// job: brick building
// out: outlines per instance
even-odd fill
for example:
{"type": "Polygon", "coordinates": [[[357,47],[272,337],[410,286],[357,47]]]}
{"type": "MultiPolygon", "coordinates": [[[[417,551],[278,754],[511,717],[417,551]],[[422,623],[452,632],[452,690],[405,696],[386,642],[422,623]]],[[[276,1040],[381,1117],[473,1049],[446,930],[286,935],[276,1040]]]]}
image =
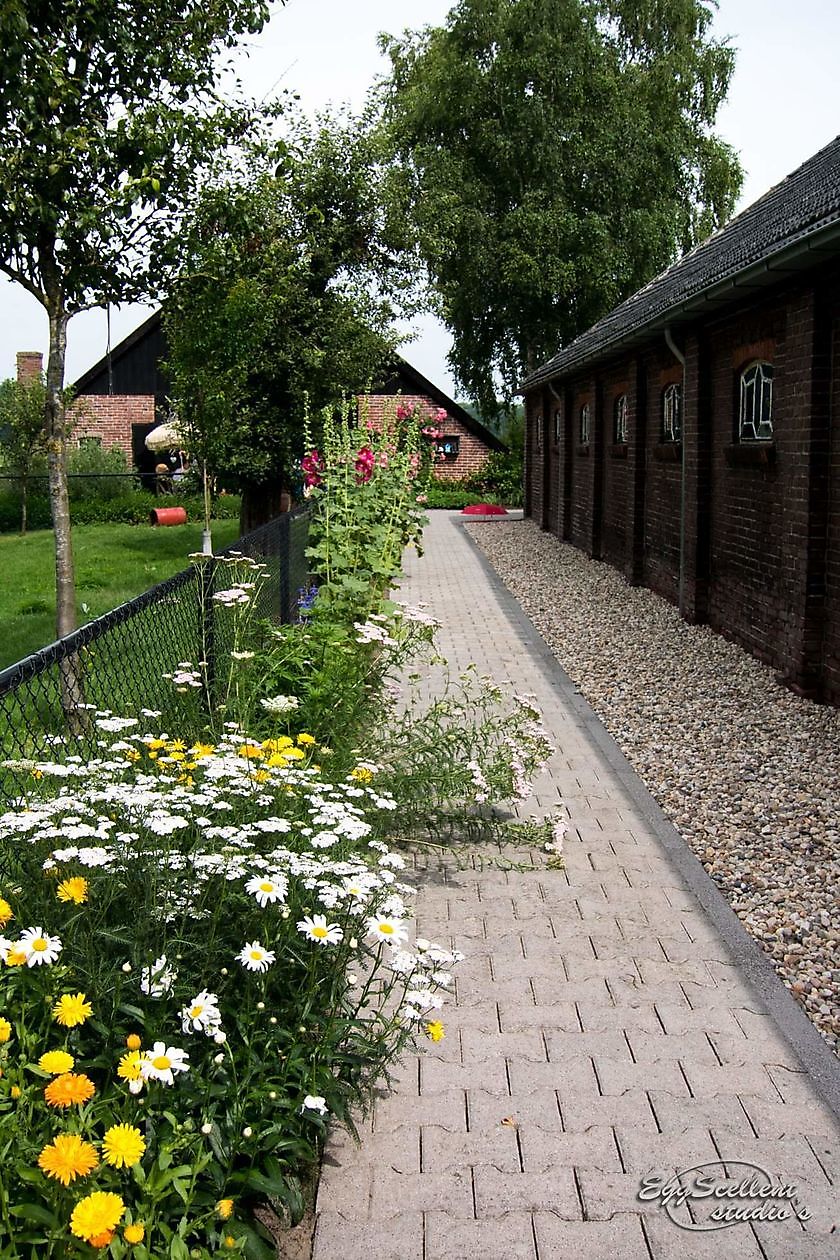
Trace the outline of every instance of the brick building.
{"type": "MultiPolygon", "coordinates": [[[[145,435],[167,415],[168,382],[160,366],[166,357],[166,346],[159,312],[154,314],[74,383],[76,399],[73,436],[76,442],[99,441],[103,447],[119,446],[141,474],[152,473],[159,457],[145,450],[145,435]]],[[[440,452],[435,474],[442,480],[458,480],[479,471],[492,451],[506,448],[494,434],[401,357],[396,355],[390,377],[372,393],[359,398],[359,409],[371,419],[383,414],[387,399],[398,397],[403,406],[416,407],[443,432],[436,444],[440,452]]],[[[18,355],[19,371],[41,371],[41,356],[28,351],[18,355]]]]}
{"type": "Polygon", "coordinates": [[[646,585],[677,604],[686,620],[708,624],[774,667],[784,683],[809,696],[840,704],[840,201],[840,137],[729,223],[555,355],[523,383],[527,415],[525,509],[543,528],[619,569],[630,583],[646,585]]]}

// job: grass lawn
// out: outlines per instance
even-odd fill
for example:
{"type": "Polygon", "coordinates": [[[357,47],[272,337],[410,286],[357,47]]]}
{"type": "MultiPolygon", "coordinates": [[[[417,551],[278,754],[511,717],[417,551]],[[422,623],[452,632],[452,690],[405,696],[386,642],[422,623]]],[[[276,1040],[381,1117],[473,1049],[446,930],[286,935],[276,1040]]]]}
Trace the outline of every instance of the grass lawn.
{"type": "MultiPolygon", "coordinates": [[[[114,608],[189,565],[188,554],[200,550],[202,526],[196,523],[170,528],[154,528],[142,525],[100,525],[74,526],[73,533],[79,625],[114,608]]],[[[52,531],[38,531],[24,536],[0,535],[0,669],[10,665],[55,639],[55,610],[53,540],[52,531]]],[[[216,552],[234,542],[238,536],[238,520],[224,520],[213,523],[213,541],[216,552]]]]}

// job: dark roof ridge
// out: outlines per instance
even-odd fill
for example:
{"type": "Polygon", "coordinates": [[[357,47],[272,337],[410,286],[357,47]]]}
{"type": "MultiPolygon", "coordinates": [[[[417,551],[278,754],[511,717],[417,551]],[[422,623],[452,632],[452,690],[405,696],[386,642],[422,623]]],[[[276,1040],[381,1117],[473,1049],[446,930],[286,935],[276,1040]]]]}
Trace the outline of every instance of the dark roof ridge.
{"type": "Polygon", "coordinates": [[[717,288],[732,287],[728,297],[721,293],[714,299],[722,304],[732,299],[737,279],[764,263],[768,268],[773,260],[840,224],[840,139],[839,135],[716,231],[654,277],[523,380],[523,390],[609,353],[614,346],[642,338],[645,329],[651,331],[671,315],[703,304],[717,288]]]}

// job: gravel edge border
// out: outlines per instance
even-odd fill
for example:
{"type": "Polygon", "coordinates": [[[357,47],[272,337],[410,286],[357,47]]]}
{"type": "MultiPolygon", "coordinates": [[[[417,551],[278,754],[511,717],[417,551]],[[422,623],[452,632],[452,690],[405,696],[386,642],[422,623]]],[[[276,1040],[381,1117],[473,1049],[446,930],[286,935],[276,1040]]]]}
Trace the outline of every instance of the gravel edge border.
{"type": "Polygon", "coordinates": [[[461,527],[504,611],[524,635],[541,670],[561,694],[611,770],[616,774],[631,801],[650,825],[672,865],[686,883],[720,933],[734,961],[801,1062],[823,1101],[840,1120],[840,1073],[835,1056],[814,1025],[780,980],[769,958],[747,932],[735,912],[676,828],[668,819],[609,732],[563,668],[513,594],[506,587],[477,542],[464,526],[502,518],[453,518],[453,525],[461,527]]]}

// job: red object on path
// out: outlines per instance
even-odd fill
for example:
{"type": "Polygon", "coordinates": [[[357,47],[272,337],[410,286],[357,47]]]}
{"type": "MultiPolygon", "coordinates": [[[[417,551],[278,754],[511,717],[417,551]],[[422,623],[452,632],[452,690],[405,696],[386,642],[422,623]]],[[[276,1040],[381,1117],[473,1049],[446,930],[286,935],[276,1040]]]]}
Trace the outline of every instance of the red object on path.
{"type": "Polygon", "coordinates": [[[465,506],[462,510],[462,514],[497,516],[507,515],[507,509],[497,504],[476,504],[465,506]]]}
{"type": "Polygon", "coordinates": [[[153,509],[150,512],[150,525],[167,526],[181,525],[187,523],[187,513],[185,508],[181,507],[168,507],[153,509]]]}

